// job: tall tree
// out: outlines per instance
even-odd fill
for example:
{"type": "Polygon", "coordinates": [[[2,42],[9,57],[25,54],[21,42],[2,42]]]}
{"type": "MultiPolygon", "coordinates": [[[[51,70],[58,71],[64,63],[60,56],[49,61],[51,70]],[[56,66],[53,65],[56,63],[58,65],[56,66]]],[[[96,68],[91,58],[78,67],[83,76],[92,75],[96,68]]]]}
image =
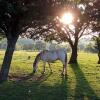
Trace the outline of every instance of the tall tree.
{"type": "MultiPolygon", "coordinates": [[[[62,41],[60,42],[64,41],[68,41],[71,47],[72,51],[71,57],[69,63],[77,63],[77,48],[79,40],[82,36],[91,34],[93,30],[92,31],[93,27],[92,27],[95,22],[96,21],[98,16],[99,16],[98,11],[99,10],[95,10],[96,5],[98,4],[97,1],[98,0],[92,1],[94,0],[77,0],[77,2],[68,2],[68,4],[63,7],[63,8],[58,15],[58,17],[53,20],[48,24],[43,27],[43,26],[38,28],[40,29],[38,31],[36,28],[35,32],[38,34],[32,37],[34,38],[38,38],[40,35],[44,37],[42,38],[46,38],[46,40],[53,40],[62,41]],[[73,14],[74,18],[73,24],[71,25],[66,25],[60,22],[61,15],[65,12],[69,12],[73,14]]],[[[98,7],[97,9],[99,9],[98,7]]]]}
{"type": "MultiPolygon", "coordinates": [[[[99,0],[95,0],[95,2],[93,3],[91,3],[93,9],[94,10],[90,12],[92,16],[91,15],[92,19],[91,17],[92,22],[91,20],[92,26],[92,31],[94,32],[93,39],[95,41],[96,47],[98,51],[98,55],[99,61],[98,59],[98,64],[100,64],[100,1],[99,0]]],[[[88,9],[89,9],[89,8],[88,7],[88,9]]],[[[91,9],[91,8],[90,7],[90,9],[91,9]]]]}
{"type": "Polygon", "coordinates": [[[94,35],[92,39],[95,43],[95,47],[94,45],[95,49],[99,50],[98,51],[98,56],[99,60],[98,58],[98,64],[100,64],[100,32],[99,34],[95,36],[94,35]]]}
{"type": "Polygon", "coordinates": [[[85,35],[91,35],[89,34],[93,33],[94,22],[95,23],[97,23],[97,19],[99,18],[100,14],[100,5],[99,0],[94,0],[96,1],[92,0],[87,0],[89,1],[85,0],[81,0],[81,1],[75,4],[74,3],[74,8],[72,5],[72,12],[74,15],[76,17],[73,25],[74,25],[74,31],[69,27],[68,26],[66,30],[65,28],[67,35],[67,40],[69,43],[72,49],[72,53],[69,63],[74,63],[76,62],[77,64],[77,48],[78,42],[81,37],[85,35]]]}
{"type": "Polygon", "coordinates": [[[7,47],[7,48],[3,62],[2,67],[0,73],[0,81],[6,80],[8,75],[9,70],[11,61],[12,59],[13,52],[15,47],[16,42],[19,36],[18,33],[19,35],[18,27],[19,19],[19,15],[16,16],[17,11],[16,13],[15,11],[16,7],[15,9],[14,7],[9,1],[3,0],[5,1],[1,0],[0,3],[0,27],[2,31],[3,29],[5,37],[7,38],[7,44],[8,42],[7,47]]]}
{"type": "MultiPolygon", "coordinates": [[[[31,27],[35,28],[35,29],[40,27],[41,26],[45,23],[46,23],[49,18],[56,15],[59,7],[60,9],[61,5],[63,5],[66,0],[48,0],[0,0],[0,31],[1,29],[3,34],[7,39],[7,50],[6,50],[2,66],[0,73],[0,82],[2,82],[6,80],[8,75],[11,62],[13,54],[15,47],[15,45],[20,34],[25,32],[27,28],[31,27]]],[[[28,37],[32,34],[26,34],[28,37]]],[[[32,35],[35,35],[33,32],[32,35]]]]}
{"type": "Polygon", "coordinates": [[[98,58],[98,64],[100,64],[100,32],[97,38],[96,36],[96,42],[98,50],[98,56],[99,60],[98,58]]]}

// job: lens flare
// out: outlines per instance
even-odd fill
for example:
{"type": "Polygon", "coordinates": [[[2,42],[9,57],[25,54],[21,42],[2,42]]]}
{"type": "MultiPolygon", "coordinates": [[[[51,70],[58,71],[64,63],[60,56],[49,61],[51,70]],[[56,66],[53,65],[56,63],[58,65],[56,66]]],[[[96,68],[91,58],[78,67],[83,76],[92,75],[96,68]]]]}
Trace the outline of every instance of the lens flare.
{"type": "Polygon", "coordinates": [[[60,21],[64,24],[68,25],[72,23],[73,21],[73,15],[72,14],[68,12],[69,13],[64,13],[61,18],[60,21]]]}

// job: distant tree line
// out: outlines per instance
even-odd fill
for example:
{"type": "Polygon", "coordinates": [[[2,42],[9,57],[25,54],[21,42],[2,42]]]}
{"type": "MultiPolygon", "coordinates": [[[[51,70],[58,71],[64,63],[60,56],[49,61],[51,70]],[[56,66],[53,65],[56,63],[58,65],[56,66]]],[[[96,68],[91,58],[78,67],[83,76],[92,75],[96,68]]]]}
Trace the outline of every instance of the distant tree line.
{"type": "MultiPolygon", "coordinates": [[[[69,44],[68,43],[66,44],[67,43],[59,44],[56,42],[46,42],[42,40],[38,40],[34,41],[31,39],[19,39],[17,43],[16,44],[15,49],[16,51],[23,50],[34,51],[49,50],[53,50],[61,48],[66,49],[67,49],[67,52],[71,52],[71,49],[69,44]]],[[[79,41],[78,47],[78,51],[82,51],[86,52],[97,53],[98,52],[96,43],[94,42],[96,41],[91,41],[91,40],[87,42],[89,43],[86,44],[83,42],[87,40],[84,39],[82,42],[82,39],[80,43],[79,41]]],[[[7,47],[7,40],[6,39],[2,39],[0,42],[0,48],[1,50],[5,50],[7,47]]]]}
{"type": "MultiPolygon", "coordinates": [[[[68,49],[66,50],[69,52],[71,50],[68,44],[64,43],[66,44],[59,44],[56,42],[51,42],[53,43],[49,42],[46,42],[42,40],[38,40],[34,41],[30,39],[19,39],[17,43],[16,42],[15,50],[19,51],[20,50],[36,51],[38,50],[39,51],[48,49],[46,50],[54,50],[60,48],[68,49]]],[[[6,50],[7,46],[7,40],[6,39],[2,39],[0,42],[0,49],[2,50],[6,50]]]]}

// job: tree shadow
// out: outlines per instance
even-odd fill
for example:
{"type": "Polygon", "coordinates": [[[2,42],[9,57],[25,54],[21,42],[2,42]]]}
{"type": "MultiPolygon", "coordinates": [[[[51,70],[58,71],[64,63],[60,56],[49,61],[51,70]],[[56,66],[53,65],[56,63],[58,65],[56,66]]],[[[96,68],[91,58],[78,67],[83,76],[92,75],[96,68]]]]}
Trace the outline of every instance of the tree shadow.
{"type": "Polygon", "coordinates": [[[33,77],[35,75],[32,73],[29,74],[21,76],[8,76],[9,80],[17,82],[24,81],[29,79],[33,77]]]}
{"type": "MultiPolygon", "coordinates": [[[[59,77],[60,80],[56,81],[55,85],[53,87],[51,86],[46,85],[42,87],[45,89],[48,89],[47,93],[42,93],[44,91],[41,91],[42,96],[41,95],[41,100],[67,100],[68,96],[68,89],[69,87],[67,83],[68,78],[65,74],[65,76],[59,76],[60,78],[59,77]],[[59,82],[61,79],[61,83],[59,83],[59,82]],[[49,96],[46,96],[47,95],[49,96]],[[46,99],[43,99],[44,98],[46,99]]],[[[36,81],[40,82],[39,83],[38,86],[42,84],[43,82],[47,81],[49,77],[52,77],[53,79],[54,75],[52,72],[47,75],[43,74],[39,77],[38,77],[36,81]]],[[[37,100],[39,99],[34,99],[37,100]]],[[[46,92],[45,90],[44,92],[46,92]]]]}
{"type": "Polygon", "coordinates": [[[52,74],[52,72],[48,73],[50,74],[41,74],[40,76],[36,76],[34,75],[33,79],[36,78],[35,81],[39,81],[37,82],[41,83],[47,80],[52,74]]]}
{"type": "MultiPolygon", "coordinates": [[[[49,77],[53,74],[50,74],[46,77],[42,76],[42,77],[41,81],[40,78],[38,82],[40,83],[37,85],[41,87],[41,89],[40,89],[38,94],[40,94],[40,97],[33,99],[36,100],[67,100],[68,98],[68,91],[67,78],[68,80],[67,76],[63,77],[62,75],[62,77],[60,76],[58,77],[61,77],[61,83],[60,83],[56,81],[55,85],[51,86],[47,85],[42,85],[42,81],[44,83],[48,78],[49,77]]],[[[36,94],[35,97],[37,97],[36,94]]]]}
{"type": "MultiPolygon", "coordinates": [[[[60,83],[56,81],[55,85],[53,86],[44,85],[43,88],[44,91],[41,90],[43,89],[39,90],[41,92],[39,94],[43,95],[41,97],[41,100],[63,100],[67,100],[68,96],[68,86],[67,82],[68,78],[67,76],[59,76],[61,81],[61,83],[60,83]]],[[[41,86],[42,83],[48,80],[49,77],[52,77],[53,79],[54,76],[52,72],[46,75],[44,74],[41,74],[41,76],[37,78],[36,82],[40,83],[37,85],[40,86],[41,86]]],[[[35,98],[37,99],[34,100],[40,100],[40,99],[35,98]]]]}
{"type": "MultiPolygon", "coordinates": [[[[55,76],[54,76],[55,74],[50,73],[46,75],[41,75],[41,76],[37,78],[37,80],[30,82],[22,81],[24,82],[12,82],[8,84],[9,83],[5,84],[4,83],[4,87],[6,84],[6,88],[4,89],[3,87],[0,91],[0,100],[6,100],[4,99],[11,100],[23,100],[21,99],[28,100],[67,100],[68,98],[68,89],[67,80],[68,78],[66,76],[64,77],[59,76],[57,79],[58,80],[55,80],[55,76]]],[[[2,83],[2,86],[0,86],[1,88],[3,85],[2,83]]],[[[33,77],[35,77],[34,75],[33,77]]]]}
{"type": "Polygon", "coordinates": [[[62,81],[61,85],[62,89],[62,99],[60,100],[67,100],[68,98],[68,90],[69,86],[68,85],[68,78],[69,77],[66,76],[62,77],[62,81]]]}
{"type": "Polygon", "coordinates": [[[97,96],[93,89],[91,87],[89,83],[85,77],[84,74],[81,69],[79,65],[80,64],[71,64],[71,68],[72,68],[74,73],[76,77],[76,83],[75,96],[74,100],[100,100],[99,96],[98,98],[97,96]]]}

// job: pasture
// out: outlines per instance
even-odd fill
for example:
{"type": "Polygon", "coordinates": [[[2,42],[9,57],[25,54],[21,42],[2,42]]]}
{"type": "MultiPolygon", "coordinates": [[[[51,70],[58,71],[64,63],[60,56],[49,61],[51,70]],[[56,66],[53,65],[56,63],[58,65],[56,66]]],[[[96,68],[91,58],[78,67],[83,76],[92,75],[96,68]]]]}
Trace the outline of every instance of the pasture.
{"type": "MultiPolygon", "coordinates": [[[[69,63],[67,69],[68,67],[67,73],[68,71],[68,76],[66,77],[62,77],[61,74],[62,66],[61,62],[58,61],[54,63],[52,63],[52,67],[53,73],[50,73],[50,71],[48,67],[48,65],[46,65],[46,71],[45,75],[41,75],[42,68],[42,64],[40,61],[38,69],[35,75],[31,75],[32,69],[32,65],[35,57],[37,53],[35,52],[16,51],[14,54],[11,66],[10,68],[8,81],[3,83],[4,84],[0,84],[0,100],[100,100],[100,65],[97,64],[97,60],[98,60],[97,54],[85,53],[78,53],[78,64],[72,64],[71,66],[69,63]],[[28,59],[28,56],[30,56],[30,59],[28,59]]],[[[0,51],[0,67],[3,60],[4,52],[2,51],[0,51]]],[[[71,54],[68,54],[68,60],[70,55],[71,54]]]]}

